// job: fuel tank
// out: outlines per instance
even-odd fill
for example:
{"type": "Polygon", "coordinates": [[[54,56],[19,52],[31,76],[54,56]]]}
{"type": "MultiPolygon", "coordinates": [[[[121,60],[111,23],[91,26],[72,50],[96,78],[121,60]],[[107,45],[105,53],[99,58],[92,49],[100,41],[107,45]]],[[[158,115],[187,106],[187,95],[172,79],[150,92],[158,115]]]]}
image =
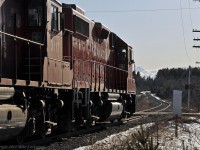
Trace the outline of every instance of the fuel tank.
{"type": "Polygon", "coordinates": [[[14,88],[12,87],[0,87],[0,100],[6,100],[12,98],[15,92],[14,88]]]}
{"type": "Polygon", "coordinates": [[[0,105],[0,141],[3,141],[11,139],[16,136],[22,131],[25,126],[27,118],[27,112],[22,110],[21,108],[15,105],[7,104],[2,104],[4,105],[0,105]]]}
{"type": "Polygon", "coordinates": [[[123,106],[122,104],[118,102],[114,102],[106,101],[102,107],[100,113],[100,120],[103,121],[107,120],[111,121],[116,119],[120,119],[121,117],[121,115],[123,111],[123,106]]]}

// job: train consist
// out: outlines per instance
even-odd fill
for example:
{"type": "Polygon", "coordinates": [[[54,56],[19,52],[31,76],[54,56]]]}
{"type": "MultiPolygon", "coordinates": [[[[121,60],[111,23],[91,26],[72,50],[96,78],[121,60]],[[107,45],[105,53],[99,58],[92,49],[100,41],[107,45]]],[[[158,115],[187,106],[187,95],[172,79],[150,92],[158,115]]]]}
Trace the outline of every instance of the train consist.
{"type": "Polygon", "coordinates": [[[121,119],[129,116],[135,112],[135,96],[136,92],[135,81],[132,74],[132,65],[134,62],[132,56],[132,48],[116,34],[111,31],[101,23],[89,20],[82,9],[73,4],[63,4],[56,0],[2,0],[0,3],[0,98],[0,141],[2,141],[14,138],[20,141],[29,136],[36,135],[44,136],[50,134],[60,132],[69,132],[83,126],[94,125],[95,122],[121,120],[121,119]]]}

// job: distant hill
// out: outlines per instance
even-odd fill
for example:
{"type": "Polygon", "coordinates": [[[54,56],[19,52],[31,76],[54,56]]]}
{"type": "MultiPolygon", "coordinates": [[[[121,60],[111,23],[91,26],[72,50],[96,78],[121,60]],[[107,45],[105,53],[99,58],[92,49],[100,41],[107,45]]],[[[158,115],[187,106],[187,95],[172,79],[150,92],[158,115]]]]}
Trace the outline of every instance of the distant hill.
{"type": "Polygon", "coordinates": [[[149,77],[153,79],[156,77],[158,70],[148,70],[141,66],[137,66],[139,67],[136,67],[136,73],[139,72],[140,72],[141,77],[145,77],[145,78],[149,77]]]}

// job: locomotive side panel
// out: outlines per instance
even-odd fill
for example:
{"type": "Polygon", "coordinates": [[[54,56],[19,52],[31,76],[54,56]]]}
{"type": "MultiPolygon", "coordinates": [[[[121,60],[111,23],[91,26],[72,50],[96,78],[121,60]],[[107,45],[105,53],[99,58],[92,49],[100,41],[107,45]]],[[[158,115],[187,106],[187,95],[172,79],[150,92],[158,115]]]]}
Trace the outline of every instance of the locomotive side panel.
{"type": "Polygon", "coordinates": [[[117,88],[121,90],[126,90],[127,92],[127,85],[128,69],[128,63],[127,65],[128,59],[127,55],[128,51],[128,45],[118,37],[116,41],[115,48],[116,46],[115,50],[116,62],[116,67],[120,69],[117,70],[116,79],[116,84],[117,88]]]}
{"type": "Polygon", "coordinates": [[[55,59],[62,60],[63,58],[63,53],[62,34],[62,30],[60,28],[60,14],[62,11],[62,7],[61,3],[60,3],[56,1],[47,1],[47,36],[47,57],[55,59]]]}
{"type": "Polygon", "coordinates": [[[127,82],[128,86],[127,88],[128,92],[132,93],[136,93],[136,88],[134,75],[135,71],[135,65],[133,69],[132,64],[134,64],[133,55],[132,47],[129,46],[128,49],[128,64],[127,62],[128,66],[128,84],[127,82]]]}
{"type": "Polygon", "coordinates": [[[70,67],[70,63],[68,62],[62,62],[62,84],[65,86],[72,86],[73,73],[70,67]]]}
{"type": "Polygon", "coordinates": [[[73,10],[73,31],[74,33],[72,37],[72,48],[74,68],[74,80],[75,84],[73,85],[80,87],[80,88],[84,88],[89,87],[90,82],[89,79],[88,67],[90,67],[89,64],[89,25],[90,21],[84,15],[80,13],[75,10],[73,10]]]}
{"type": "Polygon", "coordinates": [[[90,64],[91,64],[91,71],[90,69],[91,75],[91,79],[90,77],[91,83],[91,90],[94,91],[96,87],[96,65],[95,61],[96,57],[96,43],[94,41],[93,37],[95,33],[94,34],[94,30],[92,30],[94,27],[94,23],[93,20],[90,24],[90,60],[92,60],[90,64]]]}
{"type": "MultiPolygon", "coordinates": [[[[112,32],[110,35],[109,39],[110,45],[110,50],[111,48],[109,60],[110,64],[113,64],[110,66],[115,66],[112,68],[113,76],[111,79],[111,86],[118,90],[127,91],[127,86],[128,70],[128,47],[127,43],[126,43],[119,37],[114,33],[112,32]]],[[[110,72],[109,70],[107,73],[108,75],[110,72]]],[[[130,71],[132,71],[131,69],[130,71]]]]}
{"type": "Polygon", "coordinates": [[[62,62],[60,61],[54,60],[56,59],[45,58],[45,67],[44,67],[46,74],[44,77],[44,81],[48,81],[49,84],[62,84],[62,62]]]}
{"type": "Polygon", "coordinates": [[[112,50],[109,48],[108,47],[106,54],[107,68],[106,66],[105,74],[106,80],[105,85],[106,89],[112,89],[113,85],[113,81],[114,79],[113,75],[112,71],[113,73],[113,68],[111,66],[113,65],[113,61],[114,57],[113,54],[113,50],[112,50]]]}
{"type": "Polygon", "coordinates": [[[51,84],[58,85],[63,85],[68,87],[72,85],[73,74],[71,69],[70,68],[70,63],[68,62],[60,61],[54,60],[56,59],[51,59],[46,57],[44,61],[44,73],[43,77],[44,81],[51,85],[51,84]]]}
{"type": "Polygon", "coordinates": [[[44,81],[46,81],[50,84],[59,85],[71,86],[72,82],[72,71],[70,68],[69,62],[71,62],[71,51],[70,53],[71,47],[71,36],[69,33],[65,35],[64,24],[68,25],[68,22],[66,23],[62,21],[65,21],[65,18],[62,18],[62,4],[57,1],[47,1],[47,22],[48,20],[47,27],[47,58],[45,58],[44,63],[44,81]],[[68,63],[66,62],[64,61],[68,61],[68,63]]]}
{"type": "Polygon", "coordinates": [[[106,70],[107,81],[106,84],[109,90],[110,89],[116,89],[116,63],[115,65],[116,61],[115,60],[116,58],[114,46],[115,43],[114,42],[113,34],[115,33],[111,32],[109,35],[109,47],[107,59],[108,63],[107,61],[108,66],[106,70]]]}
{"type": "Polygon", "coordinates": [[[106,58],[106,54],[108,46],[108,37],[109,31],[105,26],[98,22],[95,22],[92,24],[91,31],[92,36],[91,34],[92,40],[91,38],[92,44],[92,60],[94,61],[93,64],[93,68],[92,72],[93,72],[92,80],[93,84],[92,89],[94,89],[98,91],[104,91],[106,87],[105,86],[106,74],[105,74],[107,62],[106,58]]]}
{"type": "Polygon", "coordinates": [[[95,25],[95,24],[93,21],[91,24],[91,29],[90,27],[91,31],[91,39],[90,39],[92,44],[91,45],[92,50],[91,53],[92,66],[91,70],[92,78],[92,90],[97,91],[99,91],[99,78],[98,80],[99,73],[99,69],[98,56],[97,52],[98,54],[98,44],[95,29],[94,31],[95,25]]]}

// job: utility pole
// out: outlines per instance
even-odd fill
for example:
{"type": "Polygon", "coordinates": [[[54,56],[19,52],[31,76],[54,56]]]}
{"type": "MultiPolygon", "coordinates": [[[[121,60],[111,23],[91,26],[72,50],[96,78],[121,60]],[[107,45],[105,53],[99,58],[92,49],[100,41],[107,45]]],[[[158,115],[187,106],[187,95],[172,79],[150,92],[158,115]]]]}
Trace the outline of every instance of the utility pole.
{"type": "MultiPolygon", "coordinates": [[[[190,71],[191,67],[189,65],[189,73],[188,86],[189,84],[188,93],[188,110],[189,108],[190,94],[191,84],[191,80],[190,82],[191,78],[190,80],[191,73],[191,69],[190,71]]],[[[200,30],[196,29],[193,29],[193,33],[194,32],[200,33],[200,30]]],[[[200,39],[200,38],[194,38],[193,41],[198,41],[199,43],[200,39]]],[[[200,48],[200,45],[194,45],[193,48],[200,48]]],[[[196,61],[196,64],[200,64],[200,61],[196,61]]],[[[196,1],[197,0],[195,0],[195,1],[196,1]]]]}
{"type": "Polygon", "coordinates": [[[188,110],[190,110],[190,95],[191,81],[191,76],[190,78],[191,74],[191,66],[189,66],[189,71],[188,84],[189,85],[188,92],[188,110]]]}

